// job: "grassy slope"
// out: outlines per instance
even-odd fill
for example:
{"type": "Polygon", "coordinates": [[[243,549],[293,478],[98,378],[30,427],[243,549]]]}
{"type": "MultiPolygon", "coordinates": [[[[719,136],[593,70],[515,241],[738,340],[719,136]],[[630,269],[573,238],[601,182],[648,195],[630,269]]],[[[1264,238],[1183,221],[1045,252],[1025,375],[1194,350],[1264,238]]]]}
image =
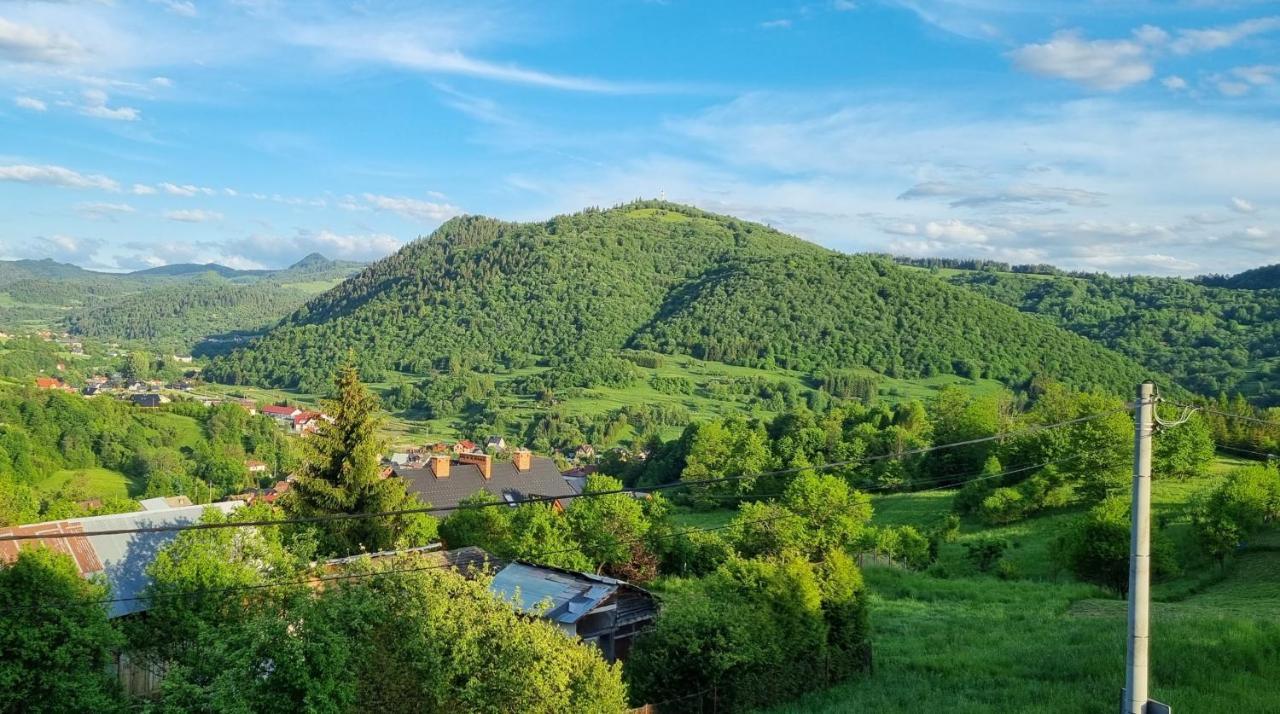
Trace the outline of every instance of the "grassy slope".
{"type": "Polygon", "coordinates": [[[139,484],[134,483],[129,477],[122,473],[108,469],[95,467],[83,469],[65,469],[53,472],[34,485],[42,493],[51,494],[60,490],[83,477],[83,483],[78,484],[84,488],[83,498],[88,499],[94,498],[135,496],[140,493],[139,484]]]}
{"type": "MultiPolygon", "coordinates": [[[[1078,511],[1069,509],[1003,528],[987,529],[966,522],[959,542],[944,547],[940,559],[950,578],[872,566],[864,572],[870,589],[876,660],[875,674],[777,709],[777,714],[861,711],[1046,712],[1113,712],[1123,681],[1125,603],[1095,588],[1050,574],[1047,545],[1078,511]],[[1014,546],[1007,555],[1025,579],[1005,581],[975,573],[963,558],[963,543],[982,532],[1006,536],[1014,546]]],[[[1184,711],[1276,711],[1280,696],[1280,546],[1280,532],[1272,531],[1222,574],[1214,566],[1192,567],[1180,577],[1155,585],[1152,695],[1184,711]]],[[[877,498],[877,522],[889,524],[927,524],[949,510],[951,494],[937,492],[877,498]]],[[[1207,477],[1186,482],[1157,482],[1153,499],[1156,514],[1177,514],[1190,495],[1237,462],[1222,460],[1207,477]]]]}

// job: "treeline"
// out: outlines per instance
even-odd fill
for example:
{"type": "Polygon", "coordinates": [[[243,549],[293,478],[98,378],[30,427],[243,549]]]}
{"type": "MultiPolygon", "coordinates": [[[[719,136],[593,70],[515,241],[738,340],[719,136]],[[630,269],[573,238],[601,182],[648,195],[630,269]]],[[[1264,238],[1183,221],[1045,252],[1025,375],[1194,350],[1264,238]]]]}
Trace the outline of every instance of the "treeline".
{"type": "Polygon", "coordinates": [[[14,525],[100,513],[136,510],[138,505],[130,499],[108,499],[100,506],[80,506],[75,502],[87,500],[87,485],[73,472],[100,467],[121,472],[131,480],[131,494],[137,498],[184,495],[196,502],[206,502],[257,485],[244,464],[249,456],[268,463],[273,473],[286,473],[297,461],[289,441],[268,417],[251,416],[234,404],[208,408],[193,402],[171,404],[158,411],[141,410],[126,402],[108,398],[85,399],[75,395],[24,389],[0,391],[0,525],[14,525]],[[51,473],[72,470],[68,486],[51,492],[44,484],[51,473]]]}
{"type": "Polygon", "coordinates": [[[1060,269],[1050,264],[1010,264],[1006,262],[972,258],[958,258],[889,256],[898,264],[931,269],[952,269],[973,271],[1015,273],[1046,275],[1086,275],[1089,273],[1077,273],[1060,269]]]}
{"type": "MultiPolygon", "coordinates": [[[[716,483],[695,487],[682,497],[695,505],[711,507],[728,501],[752,499],[780,492],[779,476],[767,475],[780,470],[786,475],[818,467],[861,488],[901,490],[958,486],[957,510],[994,524],[1019,520],[1041,510],[1076,502],[1095,503],[1125,488],[1131,467],[1133,422],[1121,399],[1101,394],[1073,392],[1060,385],[1047,384],[1022,405],[1009,393],[978,396],[948,387],[927,403],[911,402],[891,406],[841,402],[820,413],[804,409],[788,411],[767,422],[737,417],[691,424],[678,440],[649,442],[646,459],[616,451],[605,455],[600,468],[639,488],[679,480],[716,483]],[[977,443],[931,451],[930,447],[991,438],[977,443]]],[[[1214,456],[1209,423],[1197,414],[1185,425],[1162,434],[1156,449],[1156,467],[1167,477],[1193,475],[1214,456]]]]}
{"type": "Polygon", "coordinates": [[[1181,385],[1197,393],[1210,396],[1240,392],[1264,406],[1280,400],[1280,290],[1246,290],[1212,287],[1177,278],[1132,277],[1120,278],[1099,274],[1047,278],[985,272],[959,274],[948,280],[1027,313],[1033,313],[1173,377],[1181,385]]]}
{"type": "Polygon", "coordinates": [[[546,374],[548,389],[595,384],[626,385],[633,379],[614,356],[627,347],[626,359],[654,361],[643,353],[680,354],[741,365],[813,371],[867,368],[890,376],[917,377],[964,372],[1016,385],[1042,374],[1081,387],[1123,388],[1140,378],[1135,364],[1079,338],[880,258],[840,255],[760,226],[669,204],[637,203],[606,211],[589,211],[540,223],[514,224],[473,217],[450,220],[428,239],[416,241],[306,304],[257,342],[213,361],[206,374],[222,382],[263,384],[317,391],[349,349],[355,348],[363,378],[381,382],[392,369],[422,374],[459,355],[476,370],[513,369],[549,360],[564,365],[546,374]]]}

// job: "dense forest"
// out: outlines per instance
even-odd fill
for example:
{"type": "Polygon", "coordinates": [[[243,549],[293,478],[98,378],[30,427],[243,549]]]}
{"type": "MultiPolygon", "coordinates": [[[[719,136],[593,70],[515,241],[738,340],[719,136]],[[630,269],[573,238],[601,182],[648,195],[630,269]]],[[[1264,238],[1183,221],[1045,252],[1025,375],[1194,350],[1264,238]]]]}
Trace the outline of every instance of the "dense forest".
{"type": "Polygon", "coordinates": [[[390,369],[421,374],[447,363],[483,371],[578,357],[591,360],[629,346],[697,356],[734,364],[815,371],[866,366],[901,378],[956,373],[1019,383],[1043,374],[1074,385],[1126,389],[1143,375],[1137,364],[1091,343],[998,304],[875,257],[842,255],[755,224],[668,203],[640,202],[605,211],[592,210],[539,223],[516,224],[476,217],[457,218],[306,304],[256,342],[212,362],[206,374],[219,381],[317,389],[348,351],[355,348],[363,375],[380,380],[390,369]]]}
{"type": "Polygon", "coordinates": [[[1041,317],[1171,376],[1188,389],[1207,395],[1242,392],[1258,403],[1271,404],[1280,398],[1280,290],[1215,287],[1184,279],[1136,276],[1123,278],[1097,274],[1048,276],[981,271],[954,273],[948,281],[1041,317]]]}

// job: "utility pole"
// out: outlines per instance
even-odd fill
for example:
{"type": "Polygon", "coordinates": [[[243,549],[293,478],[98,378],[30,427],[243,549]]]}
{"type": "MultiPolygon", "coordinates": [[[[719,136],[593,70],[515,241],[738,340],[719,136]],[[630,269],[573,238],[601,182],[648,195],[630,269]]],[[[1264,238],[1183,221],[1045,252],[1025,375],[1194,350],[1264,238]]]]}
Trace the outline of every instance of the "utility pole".
{"type": "Polygon", "coordinates": [[[1150,572],[1151,558],[1150,546],[1152,442],[1155,424],[1156,387],[1152,382],[1148,381],[1138,386],[1135,408],[1135,437],[1132,500],[1130,564],[1128,597],[1126,679],[1122,710],[1122,714],[1154,714],[1159,711],[1168,711],[1167,706],[1148,700],[1149,662],[1148,654],[1149,646],[1150,572]]]}

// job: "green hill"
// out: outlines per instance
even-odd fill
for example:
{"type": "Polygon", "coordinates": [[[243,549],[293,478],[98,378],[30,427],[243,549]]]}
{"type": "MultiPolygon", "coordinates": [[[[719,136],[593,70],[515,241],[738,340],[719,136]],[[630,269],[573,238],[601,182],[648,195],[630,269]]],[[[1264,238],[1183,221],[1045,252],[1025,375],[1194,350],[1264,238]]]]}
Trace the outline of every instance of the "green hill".
{"type": "Polygon", "coordinates": [[[1199,282],[1211,286],[1250,290],[1263,290],[1280,288],[1280,263],[1256,268],[1242,272],[1232,276],[1211,276],[1200,278],[1199,282]]]}
{"type": "Polygon", "coordinates": [[[1274,403],[1280,399],[1280,290],[1219,288],[1180,278],[1116,277],[1100,274],[1038,274],[963,270],[950,272],[947,281],[1040,317],[1175,377],[1184,387],[1206,394],[1242,392],[1259,403],[1274,403]]]}
{"type": "Polygon", "coordinates": [[[594,357],[630,347],[697,356],[738,365],[814,371],[869,366],[890,376],[919,377],[956,372],[1016,383],[1040,373],[1078,386],[1093,385],[1125,391],[1146,373],[1134,362],[1018,311],[878,257],[843,255],[756,224],[668,203],[641,202],[606,211],[593,210],[536,223],[508,223],[481,217],[458,218],[307,303],[253,344],[215,361],[205,374],[222,381],[312,389],[324,385],[336,364],[352,350],[366,375],[376,379],[390,371],[422,373],[443,365],[488,369],[594,357]]]}

